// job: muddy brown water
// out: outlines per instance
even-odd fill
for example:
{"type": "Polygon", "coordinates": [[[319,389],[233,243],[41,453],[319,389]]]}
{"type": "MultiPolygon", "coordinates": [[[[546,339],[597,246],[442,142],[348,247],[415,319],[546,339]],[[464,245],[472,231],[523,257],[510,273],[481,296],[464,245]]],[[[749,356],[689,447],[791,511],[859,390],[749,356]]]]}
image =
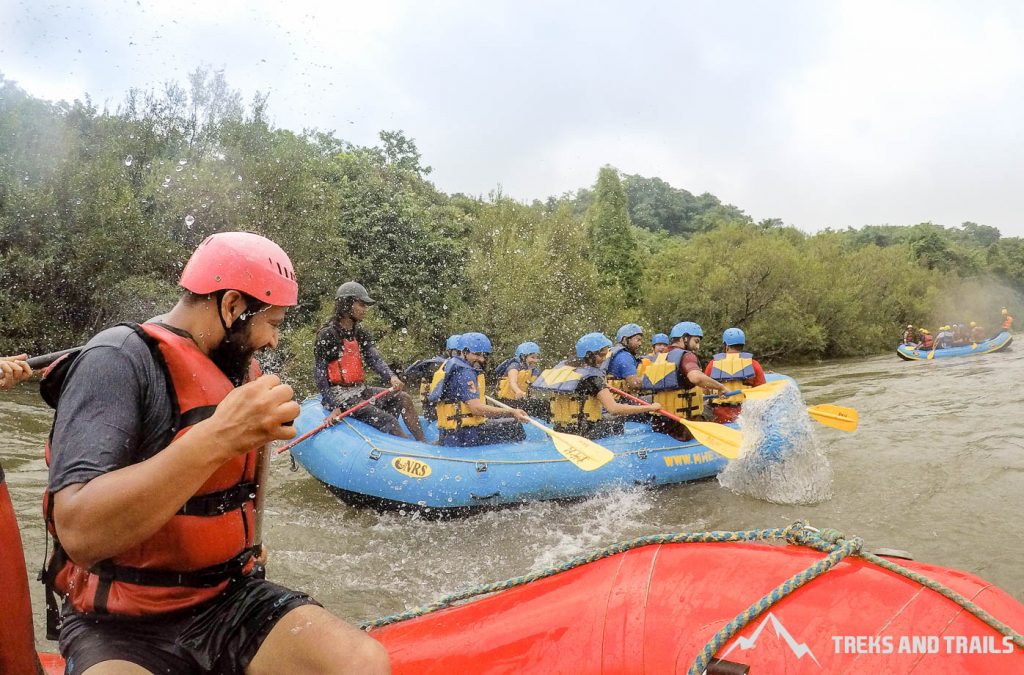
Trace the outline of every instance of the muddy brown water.
{"type": "MultiPolygon", "coordinates": [[[[834,467],[833,497],[821,504],[794,506],[778,505],[730,492],[714,481],[604,495],[576,503],[537,503],[445,522],[357,509],[340,503],[303,470],[291,471],[287,456],[277,456],[272,465],[265,536],[271,551],[269,578],[311,593],[333,611],[354,622],[428,603],[449,592],[526,573],[618,541],[648,534],[694,530],[779,527],[799,519],[864,537],[867,546],[906,549],[918,560],[966,570],[993,582],[1024,602],[1024,572],[1019,535],[1024,501],[1024,391],[1024,346],[1015,351],[946,361],[902,362],[893,355],[784,369],[799,382],[806,402],[848,405],[860,410],[860,429],[852,436],[819,425],[814,432],[834,467]]],[[[36,629],[41,649],[55,649],[43,639],[43,598],[34,576],[45,555],[40,500],[47,476],[42,449],[51,415],[30,384],[0,400],[0,420],[6,433],[0,454],[21,526],[31,582],[36,629]]]]}

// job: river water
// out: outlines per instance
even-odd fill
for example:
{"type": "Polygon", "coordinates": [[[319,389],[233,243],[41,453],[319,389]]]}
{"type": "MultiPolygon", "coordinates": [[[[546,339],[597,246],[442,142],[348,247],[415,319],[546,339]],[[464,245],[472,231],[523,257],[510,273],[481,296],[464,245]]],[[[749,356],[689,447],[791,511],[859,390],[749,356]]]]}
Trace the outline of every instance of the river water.
{"type": "MultiPolygon", "coordinates": [[[[443,522],[357,509],[340,503],[301,469],[293,473],[287,456],[276,456],[271,469],[265,540],[271,550],[269,578],[311,593],[335,613],[356,622],[428,603],[448,592],[523,574],[624,539],[661,532],[778,527],[799,520],[861,536],[869,549],[884,547],[908,550],[915,559],[969,571],[994,583],[1024,602],[1024,573],[1019,536],[1024,490],[1024,425],[1017,416],[1024,408],[1024,349],[979,357],[926,362],[903,362],[892,355],[785,369],[799,382],[806,404],[834,403],[859,409],[861,426],[854,435],[815,425],[813,435],[832,467],[831,497],[815,504],[783,505],[729,491],[715,480],[650,490],[619,492],[575,503],[540,503],[443,522]]],[[[39,499],[47,478],[42,449],[51,416],[30,385],[0,400],[0,422],[7,433],[0,454],[21,526],[31,576],[44,557],[44,534],[39,499]]],[[[33,607],[41,648],[55,649],[44,642],[42,588],[33,581],[33,607]]]]}

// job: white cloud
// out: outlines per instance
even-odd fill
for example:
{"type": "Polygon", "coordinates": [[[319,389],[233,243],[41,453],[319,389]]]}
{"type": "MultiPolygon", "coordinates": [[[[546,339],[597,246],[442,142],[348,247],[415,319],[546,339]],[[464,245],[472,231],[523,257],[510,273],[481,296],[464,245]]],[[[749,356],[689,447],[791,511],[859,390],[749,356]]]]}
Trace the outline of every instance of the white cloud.
{"type": "Polygon", "coordinates": [[[1024,7],[1014,3],[889,2],[669,3],[630,6],[604,0],[581,4],[496,1],[271,2],[267,0],[39,3],[22,0],[0,22],[0,62],[5,74],[39,97],[71,98],[85,94],[116,105],[129,87],[149,88],[184,77],[200,63],[224,68],[230,84],[246,93],[270,92],[270,115],[281,127],[334,129],[349,141],[374,144],[378,130],[402,128],[417,141],[441,189],[481,194],[502,183],[506,193],[528,200],[591,185],[600,166],[610,163],[627,172],[659,177],[695,193],[710,191],[758,218],[778,217],[804,228],[932,219],[950,225],[970,218],[1024,236],[1024,192],[1016,186],[1024,172],[1024,140],[1017,117],[1024,106],[1024,7]]]}

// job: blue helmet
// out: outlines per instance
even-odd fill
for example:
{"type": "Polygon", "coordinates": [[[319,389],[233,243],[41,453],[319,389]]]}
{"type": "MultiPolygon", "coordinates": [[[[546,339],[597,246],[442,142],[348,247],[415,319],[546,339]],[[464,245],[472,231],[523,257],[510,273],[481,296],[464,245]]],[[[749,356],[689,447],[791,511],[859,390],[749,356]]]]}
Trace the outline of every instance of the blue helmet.
{"type": "Polygon", "coordinates": [[[461,335],[460,347],[472,353],[481,353],[490,354],[492,349],[490,341],[486,335],[478,332],[469,332],[461,335]]]}
{"type": "Polygon", "coordinates": [[[532,354],[541,354],[541,349],[537,344],[531,341],[528,341],[521,344],[516,348],[515,355],[517,358],[526,356],[532,354]]]}
{"type": "Polygon", "coordinates": [[[745,334],[741,329],[734,327],[726,329],[723,333],[723,343],[727,346],[745,345],[745,334]]]}
{"type": "Polygon", "coordinates": [[[604,335],[598,332],[593,332],[583,336],[576,342],[576,354],[578,358],[582,358],[591,353],[595,353],[612,346],[612,342],[604,335]]]}
{"type": "Polygon", "coordinates": [[[657,345],[659,344],[668,345],[670,341],[668,336],[663,333],[658,333],[653,336],[651,341],[652,345],[657,345]]]}
{"type": "Polygon", "coordinates": [[[645,331],[637,324],[633,323],[629,323],[619,328],[616,334],[616,342],[620,342],[624,339],[639,335],[645,331]]]}
{"type": "Polygon", "coordinates": [[[457,350],[461,349],[461,335],[456,334],[449,337],[446,342],[446,350],[457,350]]]}
{"type": "Polygon", "coordinates": [[[685,321],[676,324],[672,329],[670,333],[670,338],[673,340],[684,336],[699,337],[703,337],[703,333],[702,329],[697,323],[689,321],[685,321]]]}

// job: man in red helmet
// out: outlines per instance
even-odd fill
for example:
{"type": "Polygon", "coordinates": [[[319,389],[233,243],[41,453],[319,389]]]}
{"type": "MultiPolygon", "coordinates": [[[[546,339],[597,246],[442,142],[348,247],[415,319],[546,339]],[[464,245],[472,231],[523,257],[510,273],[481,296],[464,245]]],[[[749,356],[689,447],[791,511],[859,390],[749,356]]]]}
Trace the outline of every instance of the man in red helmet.
{"type": "Polygon", "coordinates": [[[387,673],[388,656],[379,643],[329,613],[308,596],[253,576],[257,452],[265,444],[295,435],[290,423],[300,412],[290,388],[273,375],[260,375],[252,354],[276,346],[285,310],[297,302],[297,286],[291,262],[281,247],[258,235],[231,231],[210,236],[193,254],[179,281],[185,292],[171,311],[140,325],[120,325],[95,335],[63,372],[53,429],[46,519],[58,542],[44,575],[48,588],[64,598],[58,639],[70,673],[387,673]]]}

